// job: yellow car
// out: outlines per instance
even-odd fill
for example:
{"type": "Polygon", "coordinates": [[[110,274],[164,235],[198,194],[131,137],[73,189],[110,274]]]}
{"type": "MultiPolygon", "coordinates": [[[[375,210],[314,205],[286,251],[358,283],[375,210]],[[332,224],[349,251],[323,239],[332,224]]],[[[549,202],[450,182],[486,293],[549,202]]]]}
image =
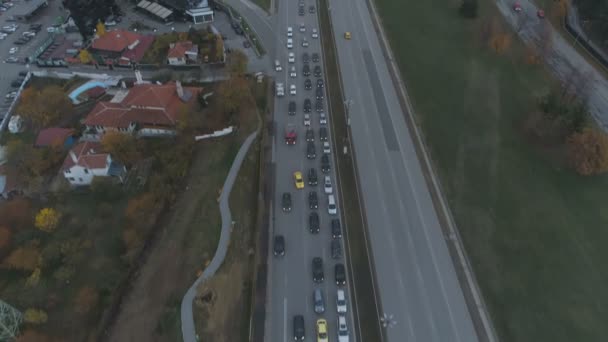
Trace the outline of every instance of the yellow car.
{"type": "Polygon", "coordinates": [[[295,185],[297,189],[303,189],[304,187],[304,182],[302,174],[300,171],[296,171],[295,173],[294,171],[294,177],[295,185]]]}
{"type": "Polygon", "coordinates": [[[347,32],[349,31],[345,32],[344,37],[346,40],[350,40],[351,38],[351,32],[347,32]]]}
{"type": "Polygon", "coordinates": [[[327,323],[325,319],[318,319],[316,325],[317,323],[317,342],[328,342],[328,338],[327,323]]]}

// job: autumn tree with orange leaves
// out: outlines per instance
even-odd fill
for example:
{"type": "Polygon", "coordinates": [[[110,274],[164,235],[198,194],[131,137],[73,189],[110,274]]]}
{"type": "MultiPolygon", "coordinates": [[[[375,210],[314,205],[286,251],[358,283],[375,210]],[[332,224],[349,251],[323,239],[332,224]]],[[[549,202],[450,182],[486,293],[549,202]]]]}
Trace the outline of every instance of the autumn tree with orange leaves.
{"type": "Polygon", "coordinates": [[[577,172],[582,175],[595,175],[608,171],[608,135],[594,128],[585,128],[579,133],[575,133],[570,136],[567,141],[567,152],[568,160],[577,172]]]}

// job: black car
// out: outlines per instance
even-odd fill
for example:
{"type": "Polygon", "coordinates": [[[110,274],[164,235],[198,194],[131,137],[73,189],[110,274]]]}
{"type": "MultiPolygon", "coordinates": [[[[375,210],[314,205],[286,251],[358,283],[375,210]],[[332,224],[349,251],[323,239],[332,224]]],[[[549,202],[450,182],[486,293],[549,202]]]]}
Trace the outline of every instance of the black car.
{"type": "Polygon", "coordinates": [[[308,90],[312,89],[312,83],[310,79],[305,79],[304,86],[306,90],[308,90]]]}
{"type": "Polygon", "coordinates": [[[310,57],[308,53],[306,52],[305,51],[302,55],[302,62],[305,63],[309,63],[310,59],[310,57]]]}
{"type": "Polygon", "coordinates": [[[20,87],[22,83],[23,82],[17,82],[19,81],[15,80],[13,81],[12,81],[10,85],[12,86],[10,87],[16,88],[20,87]]]}
{"type": "Polygon", "coordinates": [[[332,259],[340,259],[342,256],[342,250],[341,245],[339,240],[332,240],[330,246],[331,251],[331,255],[332,259]]]}
{"type": "Polygon", "coordinates": [[[29,29],[33,31],[36,30],[40,30],[42,28],[42,24],[34,23],[36,24],[31,24],[29,27],[29,29]]]}
{"type": "Polygon", "coordinates": [[[316,91],[316,97],[318,100],[322,100],[324,97],[324,92],[322,88],[317,88],[316,91]]]}
{"type": "Polygon", "coordinates": [[[340,219],[332,219],[331,224],[331,228],[332,238],[336,239],[341,237],[342,236],[341,231],[340,219]]]}
{"type": "Polygon", "coordinates": [[[313,53],[312,56],[312,60],[314,63],[318,63],[320,59],[319,54],[317,53],[313,53]]]}
{"type": "Polygon", "coordinates": [[[20,39],[16,41],[12,44],[17,45],[22,45],[26,43],[26,41],[20,39]]]}
{"type": "Polygon", "coordinates": [[[323,173],[329,173],[330,169],[329,155],[327,154],[323,154],[321,158],[321,169],[323,173]]]}
{"type": "Polygon", "coordinates": [[[306,113],[310,113],[312,108],[311,100],[307,98],[307,99],[304,100],[304,112],[306,113]]]}
{"type": "Polygon", "coordinates": [[[324,279],[323,262],[321,258],[320,257],[316,257],[312,259],[313,277],[313,281],[317,283],[321,283],[324,279]]]}
{"type": "Polygon", "coordinates": [[[295,315],[293,319],[293,328],[294,340],[304,340],[305,338],[305,330],[304,317],[301,315],[295,315]]]}
{"type": "Polygon", "coordinates": [[[321,67],[318,65],[316,65],[314,69],[314,76],[317,77],[321,77],[322,73],[321,67]]]}
{"type": "Polygon", "coordinates": [[[284,212],[288,212],[291,211],[292,202],[290,193],[286,192],[287,193],[283,193],[282,198],[282,208],[284,212]]]}
{"type": "Polygon", "coordinates": [[[300,6],[298,12],[299,16],[304,16],[305,12],[304,6],[300,6]]]}
{"type": "Polygon", "coordinates": [[[314,130],[313,130],[310,128],[309,127],[306,131],[306,141],[309,142],[314,142],[314,130]]]}
{"type": "Polygon", "coordinates": [[[310,191],[309,194],[308,200],[310,209],[318,209],[318,197],[316,191],[310,191]]]}
{"type": "Polygon", "coordinates": [[[308,172],[308,183],[310,186],[314,186],[318,184],[318,178],[316,170],[314,168],[310,168],[308,172]]]}
{"type": "Polygon", "coordinates": [[[307,144],[307,158],[310,159],[315,159],[316,157],[316,149],[314,143],[314,142],[309,141],[307,144]]]}
{"type": "Polygon", "coordinates": [[[309,13],[314,14],[315,12],[315,8],[312,4],[310,7],[309,5],[309,13]]]}
{"type": "Polygon", "coordinates": [[[325,127],[320,127],[319,130],[319,135],[320,141],[328,141],[328,135],[327,128],[325,127]]]}
{"type": "Polygon", "coordinates": [[[17,74],[22,77],[23,77],[27,76],[28,72],[24,70],[25,71],[21,71],[17,74]]]}
{"type": "Polygon", "coordinates": [[[322,88],[324,87],[324,83],[323,79],[317,79],[317,88],[322,88]]]}
{"type": "Polygon", "coordinates": [[[319,215],[315,212],[311,212],[309,216],[309,229],[312,234],[316,234],[320,232],[319,215]]]}
{"type": "Polygon", "coordinates": [[[276,256],[284,256],[285,254],[285,240],[283,236],[281,235],[276,235],[274,238],[273,250],[273,254],[276,256]]]}
{"type": "Polygon", "coordinates": [[[290,101],[288,105],[288,114],[291,115],[295,115],[296,113],[296,102],[294,101],[290,101]]]}
{"type": "Polygon", "coordinates": [[[317,99],[315,103],[315,110],[318,112],[322,112],[323,110],[323,100],[319,99],[317,99]]]}
{"type": "Polygon", "coordinates": [[[310,70],[310,66],[308,64],[304,64],[303,68],[303,72],[302,70],[304,76],[310,76],[311,72],[310,70]]]}
{"type": "Polygon", "coordinates": [[[335,267],[335,280],[337,285],[340,286],[345,285],[346,281],[346,279],[345,268],[343,264],[336,264],[335,267]]]}

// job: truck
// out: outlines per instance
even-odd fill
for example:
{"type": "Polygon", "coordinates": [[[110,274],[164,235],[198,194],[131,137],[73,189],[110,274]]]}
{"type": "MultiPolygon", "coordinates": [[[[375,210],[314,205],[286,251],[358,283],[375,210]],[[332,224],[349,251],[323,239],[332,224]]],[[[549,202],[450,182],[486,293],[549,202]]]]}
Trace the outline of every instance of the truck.
{"type": "Polygon", "coordinates": [[[285,95],[285,91],[283,83],[276,83],[276,96],[281,97],[285,95]]]}
{"type": "Polygon", "coordinates": [[[285,130],[285,141],[287,145],[295,145],[297,137],[296,125],[290,123],[286,125],[285,130]]]}

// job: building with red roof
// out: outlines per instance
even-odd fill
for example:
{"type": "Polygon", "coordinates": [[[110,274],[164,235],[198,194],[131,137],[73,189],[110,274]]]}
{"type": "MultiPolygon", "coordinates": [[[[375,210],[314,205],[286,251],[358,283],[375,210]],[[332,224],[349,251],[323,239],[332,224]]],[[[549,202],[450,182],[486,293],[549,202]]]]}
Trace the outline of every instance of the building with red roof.
{"type": "Polygon", "coordinates": [[[68,147],[72,145],[75,138],[73,129],[60,128],[53,127],[40,130],[35,142],[34,146],[37,147],[57,146],[64,147],[68,147]]]}
{"type": "Polygon", "coordinates": [[[152,44],[155,38],[153,35],[143,35],[125,30],[118,29],[107,32],[103,35],[94,39],[89,49],[91,53],[95,56],[97,60],[102,60],[107,64],[129,65],[134,63],[138,63],[143,57],[146,51],[152,44]]]}
{"type": "Polygon", "coordinates": [[[61,169],[64,176],[70,184],[75,186],[90,185],[94,177],[116,177],[122,182],[126,173],[126,168],[121,164],[113,161],[110,154],[103,152],[100,143],[85,141],[78,144],[71,149],[65,159],[61,169]]]}
{"type": "Polygon", "coordinates": [[[201,92],[203,88],[191,87],[183,87],[178,80],[161,85],[155,84],[138,84],[133,87],[125,94],[117,94],[113,100],[99,102],[87,116],[83,122],[86,127],[84,135],[86,139],[99,141],[104,133],[109,130],[117,131],[144,136],[153,136],[174,135],[180,109],[183,105],[190,106],[196,99],[196,95],[201,92]]]}
{"type": "Polygon", "coordinates": [[[173,65],[184,65],[190,62],[197,62],[198,58],[198,45],[193,44],[191,41],[181,41],[183,42],[170,43],[169,50],[167,56],[167,60],[168,64],[173,65]]]}

